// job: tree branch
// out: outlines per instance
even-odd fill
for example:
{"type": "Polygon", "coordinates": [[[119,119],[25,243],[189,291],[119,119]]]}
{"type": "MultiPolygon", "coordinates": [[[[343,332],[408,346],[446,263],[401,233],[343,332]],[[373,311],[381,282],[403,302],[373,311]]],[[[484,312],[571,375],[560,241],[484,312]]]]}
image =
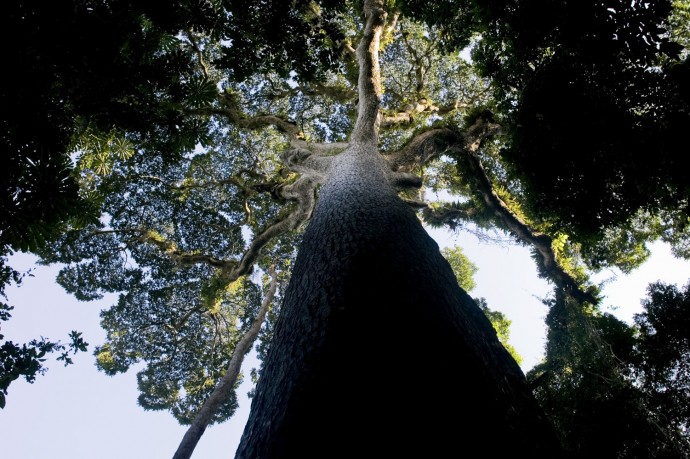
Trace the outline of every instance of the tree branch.
{"type": "Polygon", "coordinates": [[[582,290],[573,277],[558,262],[552,247],[553,239],[548,235],[534,231],[512,211],[494,191],[491,183],[481,163],[475,154],[471,153],[463,156],[472,174],[485,203],[493,212],[498,221],[521,241],[532,245],[540,257],[543,268],[553,282],[559,287],[579,301],[595,304],[599,301],[591,294],[582,290]]]}
{"type": "Polygon", "coordinates": [[[412,123],[416,115],[429,115],[434,114],[442,116],[469,105],[457,100],[450,104],[442,106],[436,106],[427,99],[423,98],[406,105],[402,110],[394,112],[388,112],[391,114],[383,114],[380,124],[381,128],[385,128],[403,124],[408,124],[412,123]]]}
{"type": "Polygon", "coordinates": [[[204,58],[203,53],[199,44],[194,35],[194,33],[192,30],[188,30],[185,35],[185,36],[189,41],[193,48],[199,64],[205,77],[209,79],[210,75],[209,68],[204,58]]]}
{"type": "Polygon", "coordinates": [[[292,230],[296,229],[310,218],[316,201],[315,194],[316,186],[324,180],[320,174],[307,174],[297,179],[294,183],[277,187],[273,193],[283,199],[296,202],[296,206],[281,217],[276,219],[255,236],[239,261],[235,260],[220,259],[207,254],[190,253],[179,250],[174,242],[167,240],[153,231],[141,228],[117,230],[105,230],[92,233],[92,235],[98,234],[132,232],[139,236],[134,239],[141,243],[148,243],[157,247],[177,264],[181,266],[191,266],[195,264],[204,263],[221,270],[223,278],[229,282],[233,281],[244,275],[251,273],[254,264],[258,258],[262,249],[274,238],[292,230]]]}
{"type": "Polygon", "coordinates": [[[184,109],[185,113],[195,115],[205,115],[209,116],[213,115],[227,117],[236,127],[253,130],[256,130],[271,126],[286,134],[289,138],[302,138],[303,134],[299,126],[295,122],[276,115],[266,115],[248,116],[241,111],[237,102],[232,94],[222,93],[219,96],[219,106],[215,107],[203,107],[196,109],[184,109]]]}
{"type": "Polygon", "coordinates": [[[281,153],[281,160],[290,170],[303,175],[311,175],[316,176],[323,182],[330,168],[333,158],[332,156],[324,156],[314,153],[310,150],[302,148],[292,148],[281,153]]]}
{"type": "Polygon", "coordinates": [[[470,202],[465,202],[459,203],[455,202],[453,203],[445,203],[439,208],[428,206],[424,209],[423,214],[424,220],[433,227],[437,227],[448,226],[451,230],[455,230],[459,225],[458,220],[477,223],[477,219],[487,213],[484,208],[479,208],[470,202]]]}
{"type": "Polygon", "coordinates": [[[239,262],[235,265],[229,265],[223,270],[225,278],[233,280],[242,275],[250,272],[252,265],[256,262],[262,248],[274,238],[289,231],[296,229],[310,218],[316,201],[315,194],[316,186],[322,182],[322,177],[313,174],[300,177],[296,182],[278,188],[276,192],[285,199],[297,202],[297,206],[283,217],[276,220],[268,226],[260,233],[254,237],[250,245],[239,262]]]}
{"type": "MultiPolygon", "coordinates": [[[[466,171],[477,185],[476,189],[493,218],[500,226],[509,231],[521,242],[532,245],[540,257],[544,271],[554,283],[579,300],[596,304],[597,300],[593,295],[582,290],[574,279],[558,262],[552,247],[553,240],[550,236],[533,230],[511,210],[495,192],[492,184],[476,154],[483,139],[500,132],[500,126],[490,121],[487,117],[481,116],[462,134],[447,128],[433,129],[422,133],[413,138],[404,148],[386,157],[393,171],[405,172],[443,154],[452,152],[466,166],[466,171]]],[[[467,213],[464,217],[471,217],[467,213]]],[[[469,209],[458,209],[464,211],[469,209]]]]}
{"type": "Polygon", "coordinates": [[[234,266],[238,262],[231,260],[224,260],[205,254],[194,254],[182,251],[178,249],[175,243],[164,238],[159,234],[154,231],[141,228],[142,229],[138,229],[139,235],[137,240],[142,243],[147,243],[158,247],[163,253],[167,255],[177,264],[181,266],[190,266],[201,263],[204,263],[216,268],[227,270],[230,266],[234,266]]]}
{"type": "Polygon", "coordinates": [[[457,144],[463,142],[461,136],[456,132],[447,128],[439,128],[426,131],[419,134],[409,141],[402,149],[387,155],[385,157],[393,171],[406,172],[410,172],[416,167],[422,166],[431,160],[441,155],[449,149],[457,144]]]}
{"type": "Polygon", "coordinates": [[[351,145],[347,142],[317,143],[307,142],[301,139],[295,139],[290,142],[294,148],[308,151],[321,156],[334,156],[340,153],[351,145]]]}
{"type": "Polygon", "coordinates": [[[381,94],[381,80],[379,60],[379,50],[380,40],[386,21],[386,14],[384,9],[383,0],[365,0],[364,7],[366,22],[362,38],[357,48],[356,53],[359,68],[358,89],[359,93],[358,116],[352,134],[352,141],[359,143],[376,143],[378,139],[379,109],[381,94]]]}
{"type": "Polygon", "coordinates": [[[421,58],[415,48],[408,39],[409,35],[407,31],[403,29],[402,39],[409,54],[412,58],[412,65],[408,74],[415,74],[410,79],[415,82],[415,94],[418,98],[424,90],[424,81],[427,70],[427,66],[422,63],[422,57],[427,57],[428,62],[428,55],[424,54],[421,58]]]}
{"type": "Polygon", "coordinates": [[[500,132],[501,128],[498,124],[489,121],[481,117],[461,134],[449,128],[437,128],[422,132],[409,141],[403,148],[386,156],[388,162],[392,170],[408,172],[415,168],[419,167],[449,151],[454,151],[464,153],[475,153],[484,139],[500,132]]]}

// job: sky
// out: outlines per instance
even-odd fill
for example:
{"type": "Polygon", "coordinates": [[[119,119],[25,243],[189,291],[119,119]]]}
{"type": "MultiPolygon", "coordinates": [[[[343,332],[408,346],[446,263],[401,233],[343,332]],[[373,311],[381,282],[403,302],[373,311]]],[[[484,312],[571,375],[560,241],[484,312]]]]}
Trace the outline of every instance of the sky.
{"type": "MultiPolygon", "coordinates": [[[[48,361],[49,370],[32,384],[19,380],[10,385],[6,408],[0,411],[0,459],[170,459],[185,431],[167,412],[146,412],[137,405],[136,368],[125,374],[110,377],[96,370],[91,350],[103,341],[105,335],[99,326],[99,312],[114,302],[114,296],[87,303],[77,301],[54,282],[58,267],[39,266],[21,287],[8,289],[9,303],[17,306],[11,319],[2,325],[2,332],[9,341],[24,342],[41,336],[66,341],[70,330],[82,331],[91,351],[74,356],[75,364],[65,368],[58,362],[48,361]]],[[[481,240],[467,232],[454,234],[439,230],[429,230],[441,247],[459,245],[467,257],[479,267],[475,277],[477,286],[470,294],[474,297],[485,297],[490,308],[504,312],[512,322],[510,342],[523,357],[522,371],[528,371],[542,358],[545,335],[543,321],[547,311],[540,299],[548,295],[551,289],[547,282],[538,278],[528,249],[505,241],[500,244],[481,240]]],[[[641,311],[640,300],[644,298],[647,284],[659,280],[683,286],[690,276],[690,263],[673,258],[665,243],[652,244],[653,257],[628,277],[611,269],[599,274],[596,281],[606,281],[604,310],[630,323],[634,313],[641,311]]],[[[196,448],[194,459],[233,459],[249,409],[249,402],[245,395],[250,389],[248,376],[239,391],[240,407],[234,417],[226,423],[209,427],[196,448]]],[[[11,265],[20,271],[34,267],[34,257],[18,253],[11,260],[11,265]]],[[[251,354],[244,369],[259,365],[251,354]]]]}

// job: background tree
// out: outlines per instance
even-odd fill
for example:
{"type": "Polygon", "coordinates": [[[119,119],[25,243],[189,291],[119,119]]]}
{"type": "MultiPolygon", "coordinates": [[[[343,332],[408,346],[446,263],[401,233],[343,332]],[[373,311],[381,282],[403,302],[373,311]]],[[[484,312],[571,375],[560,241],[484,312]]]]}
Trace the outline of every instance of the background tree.
{"type": "Polygon", "coordinates": [[[644,311],[635,317],[635,324],[638,332],[634,350],[636,380],[644,392],[648,394],[649,402],[659,412],[664,414],[664,421],[678,430],[688,445],[688,421],[689,417],[688,394],[688,362],[690,337],[686,326],[690,309],[688,284],[681,289],[674,286],[658,282],[648,286],[648,297],[643,303],[644,311]]]}
{"type": "Polygon", "coordinates": [[[570,457],[590,457],[594,454],[621,457],[687,457],[690,452],[687,430],[688,415],[687,402],[688,377],[686,367],[688,337],[684,323],[688,313],[687,288],[681,292],[674,286],[655,283],[648,287],[649,296],[643,303],[643,312],[635,316],[635,324],[629,325],[609,315],[591,309],[586,316],[577,312],[577,304],[562,297],[551,300],[550,311],[547,321],[549,335],[545,361],[531,370],[527,375],[542,406],[556,423],[570,457]]]}

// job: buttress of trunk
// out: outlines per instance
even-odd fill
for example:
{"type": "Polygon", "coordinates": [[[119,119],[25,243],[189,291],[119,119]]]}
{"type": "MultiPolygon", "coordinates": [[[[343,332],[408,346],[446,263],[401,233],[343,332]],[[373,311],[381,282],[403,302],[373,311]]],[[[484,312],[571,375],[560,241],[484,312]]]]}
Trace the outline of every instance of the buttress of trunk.
{"type": "Polygon", "coordinates": [[[356,144],[336,159],[303,240],[236,459],[402,457],[559,458],[552,429],[541,415],[519,367],[500,344],[488,320],[457,283],[451,269],[410,208],[400,201],[387,183],[380,158],[373,145],[356,144]]]}

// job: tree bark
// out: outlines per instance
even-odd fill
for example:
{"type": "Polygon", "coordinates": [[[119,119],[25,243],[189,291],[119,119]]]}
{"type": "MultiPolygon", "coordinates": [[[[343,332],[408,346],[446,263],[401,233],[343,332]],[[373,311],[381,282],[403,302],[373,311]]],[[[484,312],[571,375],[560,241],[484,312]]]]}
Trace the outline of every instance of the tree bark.
{"type": "Polygon", "coordinates": [[[379,153],[356,145],[337,158],[303,240],[236,459],[359,457],[364,453],[408,457],[419,453],[423,457],[462,455],[469,450],[482,452],[482,458],[521,454],[531,457],[557,457],[553,434],[535,402],[520,369],[499,342],[488,319],[461,288],[435,242],[425,232],[413,211],[399,199],[387,182],[379,153]]]}

